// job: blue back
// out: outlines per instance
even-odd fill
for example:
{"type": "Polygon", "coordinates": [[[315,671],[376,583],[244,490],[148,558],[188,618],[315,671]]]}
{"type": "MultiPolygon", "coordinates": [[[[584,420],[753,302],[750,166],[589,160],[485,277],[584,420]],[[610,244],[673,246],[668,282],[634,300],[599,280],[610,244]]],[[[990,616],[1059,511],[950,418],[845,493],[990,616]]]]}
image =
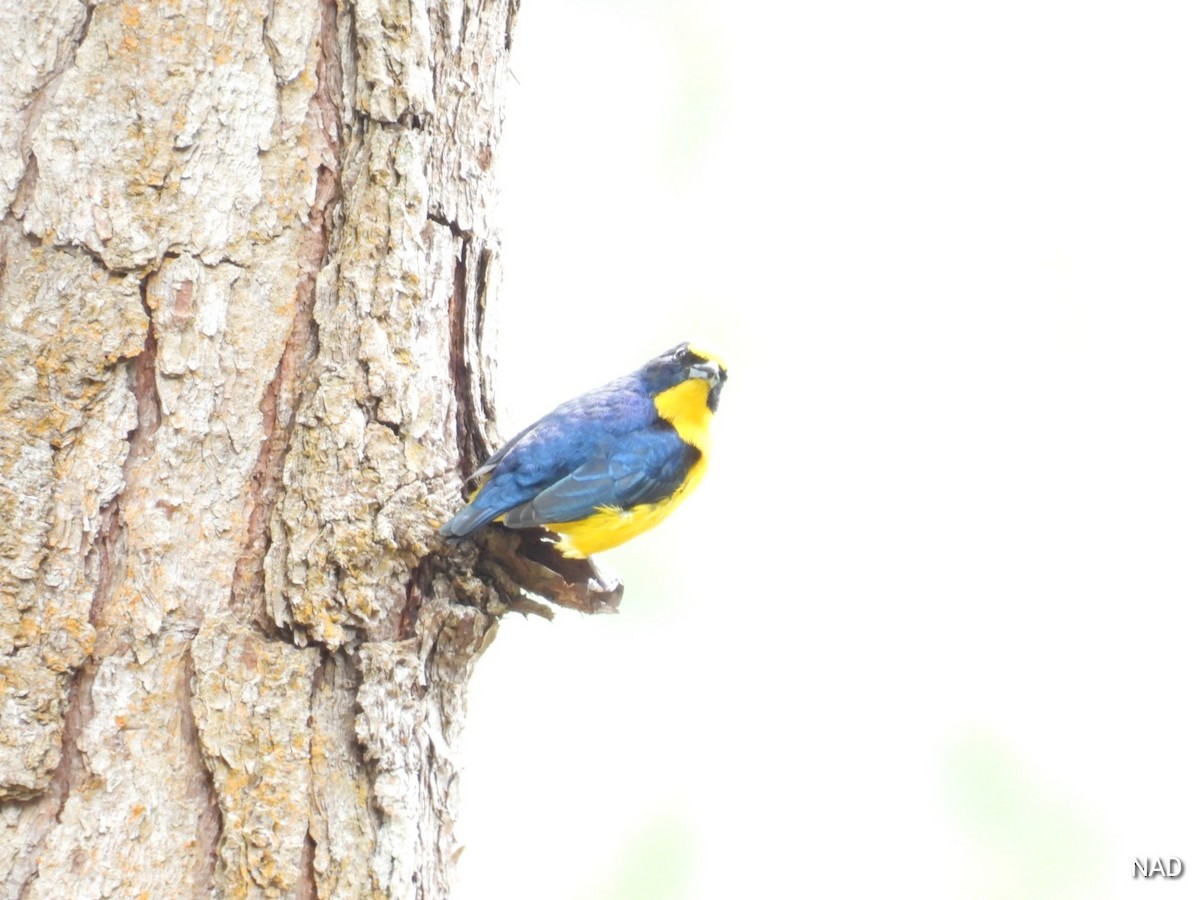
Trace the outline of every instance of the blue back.
{"type": "Polygon", "coordinates": [[[490,476],[471,503],[441,529],[445,535],[464,536],[506,512],[539,501],[509,517],[509,524],[518,526],[577,520],[599,506],[624,506],[631,502],[651,502],[673,492],[681,483],[697,452],[684,443],[660,418],[638,371],[566,402],[517,435],[488,460],[476,474],[490,476]]]}

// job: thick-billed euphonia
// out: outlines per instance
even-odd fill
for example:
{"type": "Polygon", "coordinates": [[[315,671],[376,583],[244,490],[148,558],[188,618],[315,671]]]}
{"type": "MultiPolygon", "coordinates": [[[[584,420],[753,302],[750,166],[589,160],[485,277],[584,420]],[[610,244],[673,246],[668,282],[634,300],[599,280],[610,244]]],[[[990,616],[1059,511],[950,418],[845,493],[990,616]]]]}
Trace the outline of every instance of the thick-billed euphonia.
{"type": "Polygon", "coordinates": [[[697,484],[707,468],[710,422],[728,373],[720,359],[685,342],[653,359],[634,372],[566,402],[520,432],[497,451],[470,477],[486,479],[468,504],[440,529],[443,536],[464,537],[496,519],[513,528],[541,526],[560,536],[557,546],[566,557],[581,558],[615,546],[660,523],[697,484]]]}

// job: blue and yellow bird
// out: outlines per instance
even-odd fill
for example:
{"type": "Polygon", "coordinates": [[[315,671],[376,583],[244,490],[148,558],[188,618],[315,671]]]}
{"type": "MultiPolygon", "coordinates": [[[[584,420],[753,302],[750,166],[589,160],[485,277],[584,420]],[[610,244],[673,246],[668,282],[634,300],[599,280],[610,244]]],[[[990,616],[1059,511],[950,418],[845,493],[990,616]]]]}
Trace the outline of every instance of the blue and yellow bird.
{"type": "Polygon", "coordinates": [[[440,529],[443,536],[461,538],[498,519],[511,528],[543,527],[559,535],[558,547],[565,557],[581,558],[615,546],[657,525],[694,489],[706,470],[709,450],[709,426],[727,376],[726,366],[716,357],[685,342],[646,363],[636,371],[564,403],[508,441],[470,477],[486,479],[469,503],[440,529]]]}

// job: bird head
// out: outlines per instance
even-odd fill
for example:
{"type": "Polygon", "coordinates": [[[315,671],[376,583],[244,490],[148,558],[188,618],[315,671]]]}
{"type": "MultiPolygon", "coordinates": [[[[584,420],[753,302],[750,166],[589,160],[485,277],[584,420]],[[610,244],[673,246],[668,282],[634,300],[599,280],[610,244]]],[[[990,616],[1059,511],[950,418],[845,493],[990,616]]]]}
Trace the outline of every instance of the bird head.
{"type": "Polygon", "coordinates": [[[727,378],[727,369],[719,357],[701,350],[685,341],[646,363],[638,373],[649,392],[654,396],[691,379],[703,380],[707,385],[707,407],[711,412],[717,409],[720,393],[727,378]]]}

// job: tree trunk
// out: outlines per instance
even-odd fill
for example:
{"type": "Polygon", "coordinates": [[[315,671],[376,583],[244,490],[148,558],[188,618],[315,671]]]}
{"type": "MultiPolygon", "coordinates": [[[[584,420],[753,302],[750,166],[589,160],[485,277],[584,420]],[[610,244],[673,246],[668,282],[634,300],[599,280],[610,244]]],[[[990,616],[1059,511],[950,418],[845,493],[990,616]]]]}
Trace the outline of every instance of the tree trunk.
{"type": "Polygon", "coordinates": [[[460,501],[463,478],[493,444],[488,311],[497,283],[497,245],[489,216],[508,49],[518,0],[413,3],[402,0],[168,0],[164,2],[42,0],[0,8],[6,58],[0,66],[0,744],[0,873],[4,897],[444,897],[454,859],[455,755],[469,673],[507,608],[544,611],[530,593],[590,611],[614,605],[620,594],[587,564],[561,560],[534,536],[495,530],[476,544],[446,545],[435,530],[460,501]]]}

